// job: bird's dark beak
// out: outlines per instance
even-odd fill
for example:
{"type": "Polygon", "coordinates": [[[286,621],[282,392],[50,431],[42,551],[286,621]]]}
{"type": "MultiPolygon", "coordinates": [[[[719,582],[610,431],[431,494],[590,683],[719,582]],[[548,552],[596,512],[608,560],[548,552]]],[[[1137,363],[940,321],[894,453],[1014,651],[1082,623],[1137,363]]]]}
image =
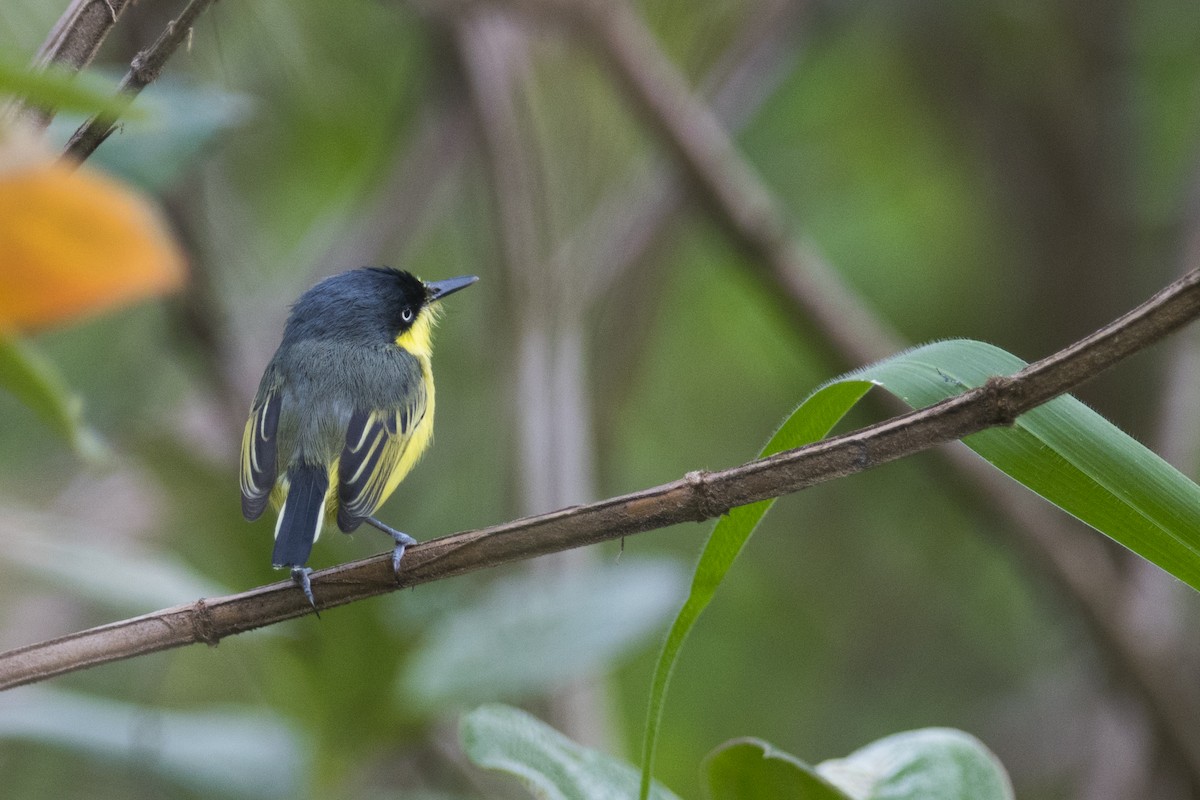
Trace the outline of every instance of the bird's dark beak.
{"type": "Polygon", "coordinates": [[[424,283],[427,293],[426,303],[432,303],[440,300],[453,293],[472,285],[480,279],[476,276],[470,275],[452,278],[444,280],[424,283]]]}

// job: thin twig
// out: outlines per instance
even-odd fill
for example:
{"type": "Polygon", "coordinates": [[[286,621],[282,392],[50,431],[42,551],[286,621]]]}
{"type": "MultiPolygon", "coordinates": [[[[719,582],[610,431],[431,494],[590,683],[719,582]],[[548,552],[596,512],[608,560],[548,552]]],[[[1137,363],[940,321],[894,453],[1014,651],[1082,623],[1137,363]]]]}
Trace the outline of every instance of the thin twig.
{"type": "MultiPolygon", "coordinates": [[[[144,88],[157,79],[167,60],[188,37],[196,18],[216,0],[191,0],[177,18],[168,22],[164,30],[151,47],[138,53],[131,62],[130,68],[119,85],[119,92],[127,97],[130,103],[144,88]]],[[[89,119],[72,135],[65,148],[65,156],[78,161],[86,159],[115,129],[117,118],[107,115],[96,115],[89,119]]]]}
{"type": "MultiPolygon", "coordinates": [[[[929,407],[844,435],[719,472],[693,472],[678,481],[583,506],[577,506],[484,529],[451,535],[411,547],[398,581],[390,570],[390,552],[314,573],[312,585],[320,607],[328,608],[427,582],[688,521],[708,520],[740,505],[775,497],[865,470],[995,426],[1008,425],[1021,414],[1082,383],[1132,353],[1142,350],[1200,315],[1200,271],[1193,271],[1126,315],[1079,342],[1008,377],[994,377],[983,386],[929,407]]],[[[223,637],[308,614],[313,611],[291,582],[281,582],[235,595],[200,601],[95,628],[0,654],[0,690],[30,683],[85,668],[197,642],[215,644],[223,637]]]]}

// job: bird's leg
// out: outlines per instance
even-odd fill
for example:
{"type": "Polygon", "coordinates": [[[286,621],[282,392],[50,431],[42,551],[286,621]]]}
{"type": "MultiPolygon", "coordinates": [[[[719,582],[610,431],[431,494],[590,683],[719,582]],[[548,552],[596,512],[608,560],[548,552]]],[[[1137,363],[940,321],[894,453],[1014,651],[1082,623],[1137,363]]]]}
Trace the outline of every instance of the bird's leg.
{"type": "Polygon", "coordinates": [[[310,575],[313,569],[305,567],[293,566],[291,572],[291,576],[294,583],[301,589],[319,619],[319,613],[311,587],[310,575]]]}
{"type": "Polygon", "coordinates": [[[398,575],[401,561],[407,546],[416,544],[417,540],[407,534],[392,528],[372,517],[366,517],[365,521],[382,532],[392,537],[395,543],[392,560],[393,572],[398,575]]]}

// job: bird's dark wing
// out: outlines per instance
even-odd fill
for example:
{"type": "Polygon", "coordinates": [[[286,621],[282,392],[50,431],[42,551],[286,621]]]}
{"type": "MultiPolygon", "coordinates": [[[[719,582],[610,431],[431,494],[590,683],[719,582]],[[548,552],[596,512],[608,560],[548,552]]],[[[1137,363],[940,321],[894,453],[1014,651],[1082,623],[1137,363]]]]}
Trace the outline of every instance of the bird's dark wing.
{"type": "Polygon", "coordinates": [[[276,481],[277,444],[276,439],[281,403],[281,393],[277,390],[272,390],[257,398],[245,428],[242,441],[240,479],[243,515],[248,520],[255,520],[263,513],[276,481]]]}
{"type": "Polygon", "coordinates": [[[338,464],[339,486],[338,526],[345,532],[353,531],[367,517],[374,513],[416,462],[429,440],[428,397],[423,383],[418,382],[411,387],[403,405],[386,409],[356,409],[352,415],[347,429],[346,442],[338,464]]]}

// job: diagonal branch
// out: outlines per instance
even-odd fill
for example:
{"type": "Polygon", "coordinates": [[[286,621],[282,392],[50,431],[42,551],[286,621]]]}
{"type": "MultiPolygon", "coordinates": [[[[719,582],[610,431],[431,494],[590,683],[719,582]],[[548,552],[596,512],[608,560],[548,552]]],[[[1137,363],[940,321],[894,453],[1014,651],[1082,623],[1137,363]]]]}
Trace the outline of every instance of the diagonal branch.
{"type": "MultiPolygon", "coordinates": [[[[119,84],[119,92],[125,95],[130,103],[144,88],[157,79],[167,60],[189,36],[194,22],[205,9],[216,0],[191,0],[177,18],[168,22],[164,30],[150,48],[138,53],[131,62],[130,68],[119,84]]],[[[65,155],[78,161],[86,159],[115,129],[117,119],[107,115],[96,115],[85,122],[72,136],[66,146],[65,155]]]]}
{"type": "MultiPolygon", "coordinates": [[[[52,29],[33,60],[32,68],[42,70],[53,63],[76,71],[82,70],[91,63],[103,42],[130,0],[73,0],[52,29]]],[[[37,130],[44,129],[53,118],[56,109],[14,102],[0,110],[0,117],[20,116],[37,130]]]]}
{"type": "MultiPolygon", "coordinates": [[[[725,232],[747,255],[749,267],[796,324],[819,335],[837,361],[853,365],[874,360],[907,346],[833,270],[789,234],[789,217],[739,151],[710,110],[696,97],[637,14],[624,2],[600,4],[578,0],[566,6],[639,110],[660,137],[725,232]]],[[[1012,522],[1015,539],[1076,606],[1117,675],[1127,678],[1152,719],[1164,749],[1185,769],[1191,786],[1200,790],[1200,756],[1188,718],[1200,713],[1200,698],[1190,688],[1170,679],[1159,658],[1147,651],[1114,598],[1128,596],[1127,579],[1111,567],[1103,542],[1040,506],[1030,506],[1021,489],[961,448],[949,448],[942,453],[957,472],[966,476],[978,495],[1012,522]]]]}
{"type": "MultiPolygon", "coordinates": [[[[585,265],[576,278],[593,295],[608,291],[641,260],[688,202],[687,187],[667,160],[658,157],[641,165],[642,175],[602,198],[586,220],[552,258],[551,271],[564,270],[569,260],[585,265]]],[[[762,7],[738,34],[700,83],[702,95],[707,96],[721,125],[733,132],[745,127],[778,86],[797,55],[806,3],[764,2],[762,7]]]]}
{"type": "Polygon", "coordinates": [[[790,307],[799,307],[802,315],[789,314],[789,318],[855,364],[873,362],[896,350],[889,344],[900,340],[816,254],[805,249],[792,237],[786,213],[739,152],[715,114],[695,95],[636,13],[624,2],[603,3],[579,2],[568,5],[576,12],[609,68],[683,171],[726,234],[749,256],[749,265],[777,300],[790,307]]]}
{"type": "Polygon", "coordinates": [[[35,59],[35,66],[42,67],[52,63],[62,64],[78,71],[88,66],[94,58],[96,53],[130,0],[73,0],[58,20],[40,49],[35,59]]]}
{"type": "MultiPolygon", "coordinates": [[[[451,535],[411,547],[398,581],[391,572],[389,553],[313,573],[313,587],[320,606],[329,608],[423,583],[684,522],[711,519],[734,507],[796,491],[899,459],[995,426],[1010,424],[1016,417],[1087,380],[1127,356],[1145,348],[1200,316],[1200,272],[1194,270],[1127,314],[1083,340],[1008,377],[995,377],[981,387],[940,403],[847,434],[719,472],[691,472],[681,480],[583,506],[572,507],[484,529],[451,535]]],[[[198,642],[215,644],[223,637],[308,614],[312,610],[291,582],[283,582],[220,598],[209,599],[106,625],[0,654],[0,690],[31,683],[84,668],[198,642]]]]}

